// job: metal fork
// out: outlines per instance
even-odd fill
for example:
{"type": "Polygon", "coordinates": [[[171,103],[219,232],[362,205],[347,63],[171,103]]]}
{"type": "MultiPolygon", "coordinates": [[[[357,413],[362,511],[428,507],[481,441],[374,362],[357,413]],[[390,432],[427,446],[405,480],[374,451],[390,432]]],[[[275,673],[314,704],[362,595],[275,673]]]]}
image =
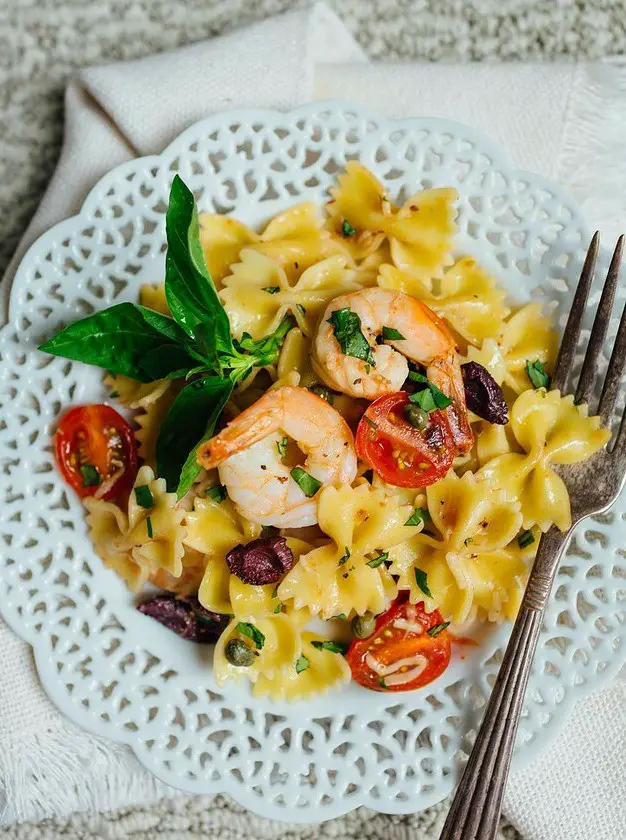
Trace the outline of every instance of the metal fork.
{"type": "MultiPolygon", "coordinates": [[[[553,526],[542,536],[520,609],[473,748],[451,806],[440,840],[491,840],[495,837],[525,692],[544,614],[560,559],[575,526],[587,517],[607,510],[617,498],[626,480],[626,411],[612,448],[601,451],[584,463],[560,467],[559,472],[567,487],[571,499],[572,526],[563,533],[553,526]]],[[[604,344],[612,311],[624,241],[623,235],[618,240],[595,316],[575,394],[575,401],[589,403],[593,395],[600,353],[604,344]]],[[[551,386],[565,393],[578,345],[588,295],[593,279],[600,237],[597,231],[589,247],[563,337],[551,386]]],[[[626,305],[623,311],[597,409],[603,425],[610,425],[626,363],[626,305]]]]}

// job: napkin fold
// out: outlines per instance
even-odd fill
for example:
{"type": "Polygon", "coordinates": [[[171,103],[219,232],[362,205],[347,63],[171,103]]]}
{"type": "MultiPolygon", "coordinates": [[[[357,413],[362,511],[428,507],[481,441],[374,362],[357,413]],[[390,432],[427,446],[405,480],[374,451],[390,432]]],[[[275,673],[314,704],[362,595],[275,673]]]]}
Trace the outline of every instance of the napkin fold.
{"type": "MultiPolygon", "coordinates": [[[[323,3],[310,10],[290,13],[204,43],[137,61],[84,70],[70,82],[66,95],[65,142],[57,170],[0,287],[1,303],[6,304],[15,269],[30,244],[53,224],[77,212],[90,188],[110,169],[136,155],[158,153],[183,130],[203,117],[229,108],[249,106],[288,109],[316,98],[338,98],[363,103],[385,116],[440,116],[470,124],[502,147],[517,166],[547,175],[567,187],[581,203],[591,224],[602,229],[610,240],[626,223],[626,69],[622,64],[430,65],[371,65],[342,23],[323,3]]],[[[46,697],[38,681],[30,648],[0,620],[0,807],[4,823],[69,814],[81,810],[104,811],[177,793],[145,772],[128,748],[91,736],[63,718],[46,697]]],[[[622,757],[626,754],[626,685],[618,682],[579,703],[561,733],[536,762],[512,774],[505,811],[527,840],[615,840],[626,835],[622,757]]],[[[404,837],[404,829],[390,822],[388,840],[404,837]]]]}

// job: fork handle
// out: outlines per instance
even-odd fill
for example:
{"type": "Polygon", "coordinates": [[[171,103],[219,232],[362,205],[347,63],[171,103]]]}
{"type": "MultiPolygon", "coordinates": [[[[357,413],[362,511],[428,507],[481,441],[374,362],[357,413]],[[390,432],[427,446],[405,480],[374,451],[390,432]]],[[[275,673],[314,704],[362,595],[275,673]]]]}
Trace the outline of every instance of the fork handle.
{"type": "Polygon", "coordinates": [[[558,564],[569,534],[564,534],[553,528],[543,535],[520,609],[474,745],[455,795],[439,840],[493,840],[497,832],[498,822],[526,688],[546,606],[558,564]]]}

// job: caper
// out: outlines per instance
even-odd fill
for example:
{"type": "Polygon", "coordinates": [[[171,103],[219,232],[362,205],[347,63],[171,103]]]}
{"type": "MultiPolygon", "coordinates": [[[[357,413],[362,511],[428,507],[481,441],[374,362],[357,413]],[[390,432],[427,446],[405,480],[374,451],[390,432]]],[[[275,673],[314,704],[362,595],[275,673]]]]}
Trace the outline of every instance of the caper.
{"type": "Polygon", "coordinates": [[[225,648],[225,656],[228,662],[233,665],[239,667],[248,667],[254,663],[255,656],[249,645],[245,642],[239,639],[231,639],[227,644],[225,648]]]}
{"type": "Polygon", "coordinates": [[[404,408],[404,415],[408,422],[415,428],[421,431],[425,430],[429,424],[428,413],[415,404],[409,403],[404,408]]]}
{"type": "Polygon", "coordinates": [[[324,385],[317,383],[308,387],[309,391],[315,394],[327,402],[332,405],[334,397],[330,389],[324,385]]]}
{"type": "Polygon", "coordinates": [[[364,639],[372,635],[376,627],[376,619],[374,615],[370,613],[366,613],[362,616],[357,616],[352,620],[351,624],[353,635],[357,638],[364,639]]]}

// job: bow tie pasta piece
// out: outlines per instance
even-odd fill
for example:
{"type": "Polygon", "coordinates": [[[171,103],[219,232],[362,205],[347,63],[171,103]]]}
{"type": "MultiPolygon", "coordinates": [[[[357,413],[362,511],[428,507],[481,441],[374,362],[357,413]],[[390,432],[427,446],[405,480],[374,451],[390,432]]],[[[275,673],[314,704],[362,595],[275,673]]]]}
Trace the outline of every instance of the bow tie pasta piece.
{"type": "Polygon", "coordinates": [[[298,384],[306,387],[317,380],[311,364],[311,342],[298,327],[294,327],[287,335],[281,348],[276,369],[278,380],[282,380],[282,384],[286,384],[286,379],[295,371],[298,375],[298,384]]]}
{"type": "Polygon", "coordinates": [[[114,399],[118,399],[127,409],[146,409],[162,397],[171,385],[171,380],[163,380],[147,383],[142,383],[121,374],[114,374],[108,373],[104,378],[104,383],[115,395],[114,399]]]}
{"type": "Polygon", "coordinates": [[[434,529],[439,533],[435,536],[422,532],[390,550],[391,573],[399,577],[398,588],[409,590],[411,603],[424,601],[428,611],[438,607],[445,616],[461,624],[480,608],[492,620],[500,620],[519,606],[519,581],[523,580],[526,569],[518,554],[509,552],[508,547],[522,525],[519,504],[510,502],[503,491],[487,491],[470,472],[459,478],[451,471],[443,480],[427,489],[428,508],[434,529]]]}
{"type": "Polygon", "coordinates": [[[213,673],[217,683],[222,686],[230,680],[250,679],[254,684],[262,676],[270,680],[288,679],[301,654],[302,646],[299,626],[287,614],[278,614],[256,619],[253,624],[244,623],[258,641],[251,640],[250,636],[243,632],[239,618],[234,618],[217,641],[214,654],[213,673]],[[240,666],[232,664],[226,656],[226,646],[234,639],[244,643],[255,653],[254,659],[249,666],[240,666]]]}
{"type": "Polygon", "coordinates": [[[184,511],[176,507],[176,494],[166,492],[164,479],[156,479],[150,466],[142,466],[135,481],[135,488],[145,486],[149,488],[153,504],[148,508],[137,503],[135,491],[131,492],[128,504],[128,515],[124,514],[116,505],[91,497],[84,500],[88,513],[87,520],[90,535],[96,551],[106,565],[116,569],[132,588],[136,589],[153,573],[163,570],[178,578],[183,570],[183,564],[185,528],[182,523],[184,511]]]}
{"type": "Polygon", "coordinates": [[[458,197],[455,189],[447,188],[426,190],[413,196],[400,208],[393,207],[383,186],[369,170],[356,161],[349,161],[344,174],[339,176],[337,187],[331,189],[332,200],[327,204],[330,228],[337,238],[347,244],[355,260],[361,260],[371,255],[388,239],[393,261],[398,268],[410,271],[425,280],[441,275],[442,268],[451,263],[452,237],[456,231],[454,202],[458,197]]]}
{"type": "Polygon", "coordinates": [[[257,340],[275,330],[288,312],[293,314],[302,332],[306,335],[311,335],[320,314],[331,300],[339,295],[359,289],[354,270],[346,268],[346,257],[332,256],[306,269],[295,284],[291,285],[284,270],[270,256],[245,248],[241,254],[241,261],[231,267],[231,273],[224,278],[221,298],[228,315],[233,332],[239,339],[245,331],[257,340]]]}
{"type": "Polygon", "coordinates": [[[540,361],[549,372],[553,370],[558,349],[558,337],[549,319],[543,316],[541,305],[537,303],[532,303],[525,306],[517,312],[505,323],[499,343],[506,370],[503,383],[511,388],[518,394],[528,389],[531,385],[526,372],[526,361],[540,361]]]}
{"type": "Polygon", "coordinates": [[[182,571],[180,577],[175,577],[167,571],[160,569],[150,575],[150,582],[162,589],[184,597],[197,594],[200,585],[204,574],[206,563],[206,556],[186,546],[182,560],[182,571]]]}
{"type": "Polygon", "coordinates": [[[200,239],[206,265],[216,288],[220,289],[223,279],[229,273],[231,265],[238,262],[241,250],[257,241],[258,236],[244,224],[236,219],[219,214],[199,213],[200,239]]]}
{"type": "MultiPolygon", "coordinates": [[[[486,338],[479,347],[469,344],[465,355],[461,357],[462,363],[472,361],[476,362],[485,368],[491,375],[498,385],[502,385],[507,375],[507,370],[505,358],[501,347],[497,340],[493,338],[486,338]]],[[[529,381],[525,387],[530,385],[529,381]]]]}
{"type": "Polygon", "coordinates": [[[404,525],[414,511],[411,506],[403,505],[396,499],[363,484],[354,488],[347,486],[325,488],[320,495],[318,511],[319,526],[333,541],[302,556],[280,584],[277,594],[282,601],[292,601],[296,608],[305,607],[325,620],[342,613],[347,615],[353,610],[360,615],[368,611],[378,614],[383,611],[395,594],[395,585],[383,562],[376,566],[375,558],[406,538],[414,530],[404,525]]]}
{"type": "Polygon", "coordinates": [[[292,671],[286,670],[279,675],[269,679],[264,673],[259,677],[254,686],[253,693],[257,696],[268,696],[273,700],[286,700],[292,702],[326,694],[331,690],[349,682],[351,678],[350,668],[342,655],[325,649],[313,646],[312,642],[324,641],[314,633],[304,632],[302,636],[302,653],[292,671]]]}
{"type": "Polygon", "coordinates": [[[610,431],[600,428],[600,418],[588,416],[587,405],[576,406],[572,396],[561,397],[559,391],[527,390],[516,399],[511,411],[510,425],[521,453],[506,453],[490,458],[476,476],[493,487],[504,489],[509,497],[521,503],[524,529],[537,524],[544,533],[553,523],[561,530],[566,530],[571,524],[569,496],[564,481],[551,469],[551,464],[570,464],[584,461],[600,450],[610,440],[610,431]]]}
{"type": "Polygon", "coordinates": [[[499,338],[504,321],[510,310],[503,304],[507,293],[498,289],[495,280],[476,264],[475,260],[466,257],[459,260],[446,270],[438,283],[438,289],[435,293],[428,282],[411,272],[403,271],[392,265],[381,265],[378,282],[381,287],[404,292],[424,301],[466,341],[475,344],[480,344],[487,338],[499,338]]]}

